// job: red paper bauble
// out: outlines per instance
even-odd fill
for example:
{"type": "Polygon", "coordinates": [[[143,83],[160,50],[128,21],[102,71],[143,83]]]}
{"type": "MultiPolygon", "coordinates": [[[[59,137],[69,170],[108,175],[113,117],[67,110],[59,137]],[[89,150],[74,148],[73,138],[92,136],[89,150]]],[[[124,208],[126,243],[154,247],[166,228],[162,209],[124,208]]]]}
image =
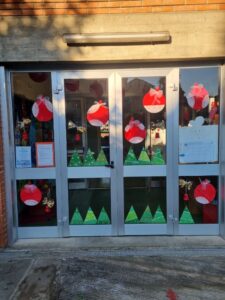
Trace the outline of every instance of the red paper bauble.
{"type": "Polygon", "coordinates": [[[106,107],[102,100],[99,100],[98,102],[90,107],[87,113],[87,119],[89,123],[93,126],[99,127],[105,125],[109,119],[109,111],[108,107],[106,107]]]}
{"type": "Polygon", "coordinates": [[[52,120],[53,116],[53,109],[52,104],[49,100],[49,98],[41,95],[37,97],[35,102],[32,107],[32,112],[35,118],[37,118],[38,121],[42,122],[46,122],[52,120]]]}
{"type": "Polygon", "coordinates": [[[149,92],[146,93],[143,98],[143,105],[146,110],[151,113],[157,113],[163,110],[166,104],[166,99],[164,95],[163,96],[163,91],[158,87],[154,88],[156,89],[150,88],[149,92]]]}
{"type": "Polygon", "coordinates": [[[45,81],[48,77],[48,73],[44,72],[35,72],[33,73],[29,73],[29,77],[35,82],[36,82],[40,83],[45,81]]]}
{"type": "Polygon", "coordinates": [[[190,107],[194,109],[195,110],[201,110],[208,106],[209,102],[209,94],[202,84],[195,83],[191,88],[187,96],[187,101],[190,107]]]}
{"type": "Polygon", "coordinates": [[[125,128],[125,139],[129,142],[133,144],[137,144],[142,142],[145,139],[146,135],[146,131],[145,127],[139,120],[135,120],[132,118],[131,118],[129,123],[125,128]]]}
{"type": "Polygon", "coordinates": [[[194,193],[194,197],[198,203],[203,204],[208,204],[213,201],[216,195],[216,191],[215,187],[211,184],[209,180],[206,179],[203,181],[195,188],[194,193]]]}
{"type": "Polygon", "coordinates": [[[42,194],[40,190],[36,185],[32,184],[27,184],[25,185],[24,185],[20,192],[20,198],[22,202],[26,205],[30,206],[34,206],[40,203],[40,202],[42,198],[42,194]]]}

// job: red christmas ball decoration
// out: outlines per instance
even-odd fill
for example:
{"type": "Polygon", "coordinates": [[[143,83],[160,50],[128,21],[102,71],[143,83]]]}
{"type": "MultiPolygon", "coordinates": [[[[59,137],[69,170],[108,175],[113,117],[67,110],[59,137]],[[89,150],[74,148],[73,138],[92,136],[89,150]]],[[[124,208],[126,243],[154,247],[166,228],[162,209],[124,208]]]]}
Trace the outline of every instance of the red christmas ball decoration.
{"type": "Polygon", "coordinates": [[[91,106],[87,112],[87,119],[89,123],[93,126],[99,127],[105,125],[109,119],[109,110],[107,106],[106,108],[105,102],[104,104],[102,100],[99,100],[98,102],[91,106]]]}
{"type": "Polygon", "coordinates": [[[40,83],[45,81],[45,79],[46,81],[48,77],[48,73],[44,72],[36,72],[32,73],[29,73],[29,77],[35,82],[36,82],[40,83]]]}
{"type": "Polygon", "coordinates": [[[22,136],[22,140],[27,142],[29,138],[27,131],[23,131],[22,136]]]}
{"type": "Polygon", "coordinates": [[[81,139],[80,134],[76,133],[75,136],[75,142],[80,142],[81,139]]]}
{"type": "Polygon", "coordinates": [[[24,185],[20,192],[20,198],[22,202],[26,205],[30,206],[34,206],[40,203],[40,202],[42,198],[42,194],[40,190],[36,185],[32,184],[27,184],[25,185],[24,185]]]}
{"type": "Polygon", "coordinates": [[[185,201],[189,201],[189,197],[187,193],[186,192],[183,196],[183,200],[185,201]]]}
{"type": "Polygon", "coordinates": [[[209,102],[209,94],[202,84],[194,83],[194,84],[189,92],[187,96],[187,101],[189,105],[189,106],[195,110],[201,110],[208,106],[209,102]]]}
{"type": "Polygon", "coordinates": [[[128,125],[125,128],[125,139],[129,142],[133,144],[137,144],[142,142],[145,139],[146,135],[146,131],[145,127],[139,120],[135,120],[132,118],[131,118],[128,125]]]}
{"type": "Polygon", "coordinates": [[[216,195],[216,191],[215,187],[211,184],[209,180],[206,179],[203,181],[195,188],[194,193],[194,197],[198,203],[203,204],[208,204],[213,201],[216,195]]]}
{"type": "Polygon", "coordinates": [[[44,210],[46,214],[47,213],[51,213],[51,209],[52,208],[48,207],[48,205],[46,205],[44,210]]]}
{"type": "Polygon", "coordinates": [[[156,89],[150,88],[150,90],[144,95],[143,100],[143,105],[146,110],[151,113],[157,113],[163,110],[166,104],[166,99],[164,95],[163,96],[163,91],[158,87],[154,88],[156,89]]]}
{"type": "Polygon", "coordinates": [[[53,109],[52,104],[49,100],[49,98],[42,95],[41,95],[37,97],[35,102],[32,107],[32,112],[35,118],[37,118],[38,121],[42,122],[46,122],[52,120],[53,116],[53,109]]]}

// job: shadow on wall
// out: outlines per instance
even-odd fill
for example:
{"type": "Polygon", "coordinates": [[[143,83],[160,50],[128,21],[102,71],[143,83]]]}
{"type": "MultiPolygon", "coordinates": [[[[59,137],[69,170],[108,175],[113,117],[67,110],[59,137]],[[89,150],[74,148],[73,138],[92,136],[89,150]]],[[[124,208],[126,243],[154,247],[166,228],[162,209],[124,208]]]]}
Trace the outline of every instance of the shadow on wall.
{"type": "MultiPolygon", "coordinates": [[[[0,18],[0,61],[38,61],[40,56],[44,61],[51,61],[65,58],[65,52],[69,51],[67,44],[63,43],[62,35],[65,33],[82,33],[84,25],[87,19],[91,17],[90,15],[80,15],[80,8],[76,7],[76,3],[67,3],[67,10],[70,15],[60,15],[44,16],[42,11],[42,15],[38,15],[39,11],[35,9],[32,3],[26,3],[26,10],[29,16],[6,16],[0,18]]],[[[78,47],[73,49],[73,55],[81,57],[84,49],[78,47]]],[[[13,4],[18,11],[24,11],[24,3],[13,4]]],[[[53,15],[55,10],[51,9],[48,13],[53,15]]]]}

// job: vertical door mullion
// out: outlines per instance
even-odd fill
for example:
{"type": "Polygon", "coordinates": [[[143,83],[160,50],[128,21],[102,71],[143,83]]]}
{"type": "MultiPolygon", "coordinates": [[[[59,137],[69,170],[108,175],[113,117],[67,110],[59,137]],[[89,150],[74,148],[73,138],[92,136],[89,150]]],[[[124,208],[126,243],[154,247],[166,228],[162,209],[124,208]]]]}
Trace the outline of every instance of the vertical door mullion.
{"type": "Polygon", "coordinates": [[[70,235],[69,224],[69,204],[68,181],[67,158],[67,135],[66,112],[66,106],[64,78],[60,73],[58,77],[58,86],[60,90],[59,93],[59,98],[60,126],[59,130],[60,140],[60,146],[61,166],[60,164],[61,171],[61,175],[60,173],[61,179],[62,193],[61,198],[62,210],[63,218],[62,216],[63,232],[63,237],[68,236],[70,235]]]}
{"type": "Polygon", "coordinates": [[[179,212],[179,189],[178,166],[178,150],[179,128],[178,124],[179,118],[179,69],[175,68],[167,75],[167,127],[167,218],[168,234],[178,234],[179,212]]]}
{"type": "Polygon", "coordinates": [[[111,170],[110,175],[111,173],[110,184],[111,206],[111,219],[112,231],[112,235],[117,235],[117,187],[116,183],[117,173],[117,169],[116,144],[116,109],[115,88],[115,73],[112,73],[108,78],[108,85],[109,87],[108,92],[108,96],[109,102],[108,100],[109,109],[110,121],[109,119],[110,128],[109,133],[110,131],[110,161],[113,161],[115,164],[115,168],[111,170]]]}
{"type": "Polygon", "coordinates": [[[115,75],[115,96],[116,100],[115,102],[116,124],[116,159],[115,163],[116,167],[116,178],[115,182],[117,197],[117,217],[118,235],[123,235],[124,233],[124,189],[123,154],[123,120],[122,113],[123,115],[122,90],[122,80],[121,76],[117,73],[115,75]]]}
{"type": "Polygon", "coordinates": [[[67,177],[67,167],[66,144],[66,135],[65,112],[65,103],[63,79],[58,72],[53,72],[52,75],[53,104],[54,110],[54,121],[55,143],[55,149],[56,171],[56,182],[57,204],[57,214],[58,222],[59,236],[68,236],[69,229],[68,224],[68,191],[67,184],[68,186],[67,177]]]}

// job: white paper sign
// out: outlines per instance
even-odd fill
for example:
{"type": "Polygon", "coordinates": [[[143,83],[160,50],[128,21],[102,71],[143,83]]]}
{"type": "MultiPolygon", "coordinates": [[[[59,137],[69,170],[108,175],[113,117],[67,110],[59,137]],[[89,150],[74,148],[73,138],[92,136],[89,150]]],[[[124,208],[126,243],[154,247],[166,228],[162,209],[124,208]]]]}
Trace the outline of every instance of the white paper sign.
{"type": "Polygon", "coordinates": [[[16,168],[30,168],[32,167],[31,156],[31,147],[29,146],[16,146],[16,168]]]}
{"type": "Polygon", "coordinates": [[[218,161],[218,125],[206,125],[204,126],[182,127],[179,128],[179,159],[180,163],[202,163],[213,162],[218,161]]]}
{"type": "Polygon", "coordinates": [[[53,143],[36,143],[36,151],[37,167],[50,167],[54,166],[54,154],[53,143]]]}

